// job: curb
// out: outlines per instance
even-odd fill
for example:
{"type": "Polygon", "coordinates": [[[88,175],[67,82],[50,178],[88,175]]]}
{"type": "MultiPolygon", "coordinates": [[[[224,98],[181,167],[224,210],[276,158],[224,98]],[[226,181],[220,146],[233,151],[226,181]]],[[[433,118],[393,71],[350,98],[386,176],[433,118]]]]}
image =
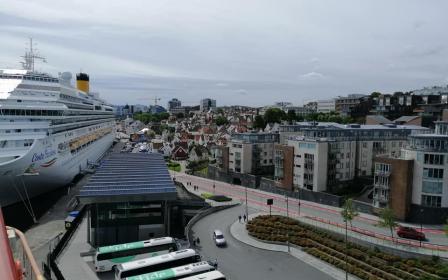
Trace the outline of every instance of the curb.
{"type": "MultiPolygon", "coordinates": [[[[290,252],[288,252],[288,245],[283,245],[263,242],[256,239],[247,234],[245,227],[244,230],[248,238],[241,236],[237,231],[240,223],[236,220],[230,227],[230,232],[232,236],[237,240],[243,243],[252,247],[264,250],[276,252],[281,252],[286,253],[311,266],[337,280],[345,280],[345,271],[344,271],[332,266],[325,262],[310,255],[299,249],[294,246],[290,246],[290,252]],[[259,243],[258,246],[255,244],[259,243]]],[[[358,280],[360,279],[350,274],[348,276],[348,280],[358,280]]],[[[253,218],[263,213],[257,213],[255,214],[249,215],[249,217],[253,218]]]]}

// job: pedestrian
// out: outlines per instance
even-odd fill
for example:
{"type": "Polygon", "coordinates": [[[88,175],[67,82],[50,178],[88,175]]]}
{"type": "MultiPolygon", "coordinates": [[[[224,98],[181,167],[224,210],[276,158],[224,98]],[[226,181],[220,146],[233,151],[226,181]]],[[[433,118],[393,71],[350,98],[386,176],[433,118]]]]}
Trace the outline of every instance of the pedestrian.
{"type": "Polygon", "coordinates": [[[238,216],[239,223],[241,223],[241,215],[238,216]]]}
{"type": "Polygon", "coordinates": [[[246,218],[247,218],[245,214],[244,213],[243,218],[244,222],[246,222],[246,218]]]}

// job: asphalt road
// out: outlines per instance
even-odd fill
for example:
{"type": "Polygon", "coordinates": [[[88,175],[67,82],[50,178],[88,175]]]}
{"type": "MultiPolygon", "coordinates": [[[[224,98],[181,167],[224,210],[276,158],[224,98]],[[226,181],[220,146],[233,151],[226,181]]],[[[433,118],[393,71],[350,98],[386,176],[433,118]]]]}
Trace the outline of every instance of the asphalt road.
{"type": "MultiPolygon", "coordinates": [[[[215,189],[212,188],[213,182],[212,180],[202,178],[181,173],[176,173],[176,180],[184,183],[192,181],[192,185],[197,185],[200,191],[226,195],[232,197],[237,200],[244,202],[245,198],[245,188],[240,186],[230,184],[218,181],[214,181],[215,189]]],[[[283,196],[254,189],[248,188],[247,194],[249,207],[256,209],[260,212],[269,212],[269,208],[266,205],[266,198],[274,198],[274,204],[271,211],[286,213],[286,202],[283,196]]],[[[341,208],[333,207],[301,200],[300,215],[303,216],[319,217],[331,221],[343,224],[342,218],[340,214],[341,208]]],[[[353,220],[353,225],[359,228],[387,236],[391,235],[389,229],[377,226],[379,218],[375,216],[366,214],[361,214],[353,220]]],[[[426,243],[445,245],[448,243],[448,239],[440,227],[437,229],[432,226],[428,227],[424,226],[423,229],[427,238],[426,243]]],[[[289,213],[292,217],[299,215],[298,204],[298,200],[290,198],[288,203],[289,209],[289,213]]],[[[420,225],[410,225],[415,227],[419,230],[420,225]]]]}
{"type": "Polygon", "coordinates": [[[265,280],[279,279],[283,280],[294,279],[294,280],[307,279],[311,280],[315,279],[324,280],[333,278],[296,258],[286,253],[269,251],[255,248],[240,242],[232,237],[230,233],[230,225],[245,211],[242,206],[238,206],[209,215],[197,222],[192,228],[193,236],[200,238],[200,245],[195,247],[201,254],[205,260],[218,260],[218,269],[226,275],[227,279],[236,280],[265,280]],[[212,231],[219,228],[223,233],[227,242],[227,247],[219,248],[215,245],[212,236],[212,231]]]}

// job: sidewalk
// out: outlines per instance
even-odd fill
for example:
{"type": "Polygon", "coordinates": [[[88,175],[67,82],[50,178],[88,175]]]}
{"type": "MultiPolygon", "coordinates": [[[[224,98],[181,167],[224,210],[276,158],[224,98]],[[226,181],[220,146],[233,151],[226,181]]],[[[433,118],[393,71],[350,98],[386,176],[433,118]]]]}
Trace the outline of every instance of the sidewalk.
{"type": "MultiPolygon", "coordinates": [[[[253,247],[266,250],[279,252],[283,252],[288,253],[288,246],[266,243],[257,240],[248,235],[247,231],[244,226],[247,224],[236,221],[231,225],[230,231],[233,237],[241,242],[253,247]]],[[[322,261],[306,253],[301,250],[291,246],[289,254],[315,268],[327,274],[335,279],[340,280],[345,280],[345,272],[322,261]]],[[[349,274],[348,279],[353,280],[358,280],[359,278],[349,274]]],[[[250,218],[253,218],[263,213],[258,213],[249,215],[250,218]]]]}

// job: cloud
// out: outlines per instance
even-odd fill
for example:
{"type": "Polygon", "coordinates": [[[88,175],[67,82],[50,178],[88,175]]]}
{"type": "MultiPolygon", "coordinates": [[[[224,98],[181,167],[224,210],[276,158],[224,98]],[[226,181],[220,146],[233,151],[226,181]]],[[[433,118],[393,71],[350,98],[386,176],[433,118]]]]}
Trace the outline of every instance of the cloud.
{"type": "Polygon", "coordinates": [[[248,93],[248,91],[244,89],[240,89],[236,90],[236,93],[240,95],[247,95],[248,93]]]}
{"type": "Polygon", "coordinates": [[[320,80],[324,78],[325,76],[323,74],[316,72],[311,72],[304,74],[300,75],[300,79],[303,80],[320,80]]]}
{"type": "Polygon", "coordinates": [[[218,87],[226,87],[230,84],[226,83],[223,83],[222,82],[214,84],[218,87]]]}

